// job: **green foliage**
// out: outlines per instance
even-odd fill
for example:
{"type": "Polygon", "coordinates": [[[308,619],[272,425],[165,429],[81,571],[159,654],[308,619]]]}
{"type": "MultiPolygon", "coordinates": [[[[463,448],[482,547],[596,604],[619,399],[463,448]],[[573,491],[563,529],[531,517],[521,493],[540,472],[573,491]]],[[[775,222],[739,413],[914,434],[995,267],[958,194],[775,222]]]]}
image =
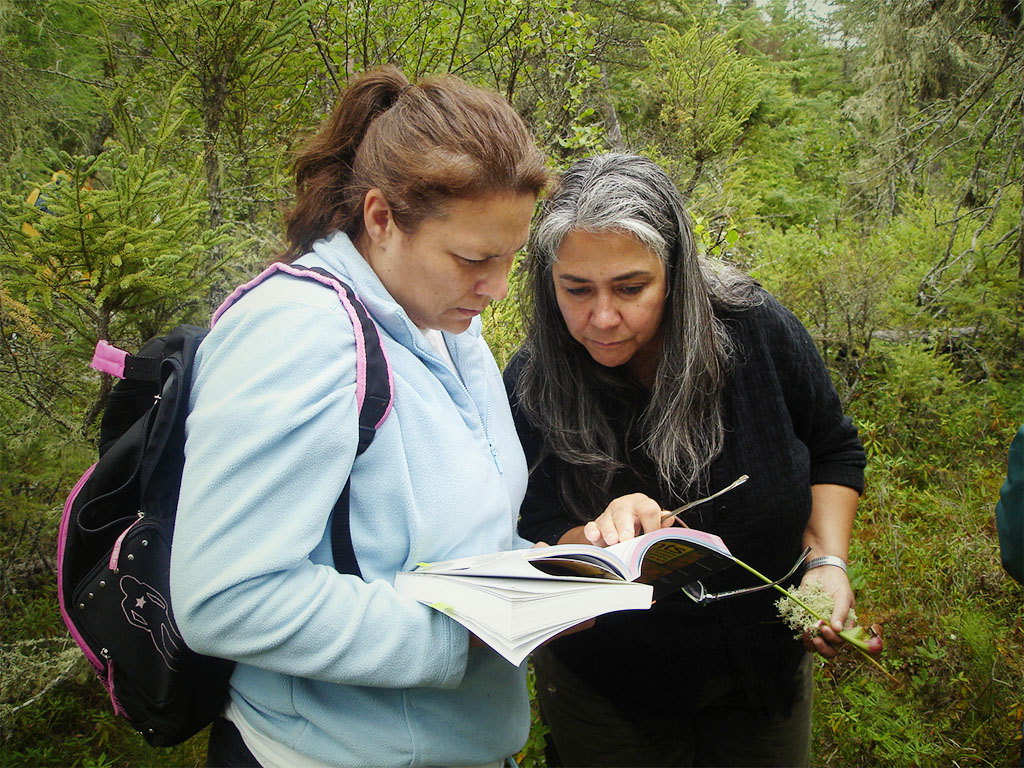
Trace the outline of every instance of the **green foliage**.
{"type": "Polygon", "coordinates": [[[523,768],[543,768],[547,763],[545,755],[545,738],[550,729],[540,721],[535,688],[536,684],[532,663],[528,663],[527,683],[531,706],[531,719],[532,723],[527,742],[516,756],[516,763],[523,768]]]}
{"type": "Polygon", "coordinates": [[[189,311],[185,302],[194,300],[210,274],[209,249],[224,236],[205,229],[205,203],[195,195],[194,179],[174,173],[146,150],[131,155],[114,143],[96,158],[59,154],[52,181],[44,185],[34,205],[19,199],[21,191],[4,199],[4,225],[10,234],[2,256],[10,273],[9,290],[52,325],[73,330],[77,340],[91,347],[97,338],[137,341],[189,311]]]}
{"type": "Polygon", "coordinates": [[[888,326],[893,317],[892,300],[899,294],[905,266],[882,235],[862,240],[855,231],[797,226],[784,231],[769,227],[746,238],[752,273],[804,322],[819,343],[822,353],[837,374],[844,399],[857,384],[863,366],[869,357],[876,332],[888,326]]]}
{"type": "Polygon", "coordinates": [[[484,334],[493,355],[501,368],[505,366],[519,346],[523,337],[522,315],[511,300],[489,305],[483,316],[484,334]]]}
{"type": "Polygon", "coordinates": [[[735,157],[736,169],[722,182],[722,194],[728,207],[736,210],[735,216],[753,228],[755,222],[762,221],[774,228],[785,230],[793,225],[815,230],[834,224],[843,200],[844,169],[853,162],[852,139],[848,123],[836,117],[839,95],[829,91],[811,95],[793,92],[794,84],[785,82],[789,73],[768,70],[775,87],[762,89],[763,96],[756,117],[735,157]]]}
{"type": "Polygon", "coordinates": [[[95,86],[103,77],[103,55],[99,49],[78,44],[73,36],[93,34],[99,27],[99,19],[83,3],[72,0],[3,0],[0,4],[0,156],[13,167],[23,165],[34,170],[40,169],[34,160],[45,147],[80,153],[89,145],[103,105],[95,86]]]}
{"type": "Polygon", "coordinates": [[[603,147],[603,129],[591,104],[594,90],[601,76],[599,67],[595,60],[595,48],[598,41],[592,32],[598,20],[593,16],[575,9],[576,3],[548,0],[542,12],[522,29],[521,45],[525,57],[521,75],[523,87],[517,89],[515,102],[529,109],[530,122],[539,140],[558,156],[572,158],[576,155],[601,151],[603,147]]]}
{"type": "Polygon", "coordinates": [[[519,298],[523,295],[523,284],[526,276],[519,259],[509,275],[509,297],[503,301],[490,304],[482,317],[483,334],[499,367],[503,369],[518,348],[525,334],[524,323],[524,309],[519,298]]]}
{"type": "Polygon", "coordinates": [[[1024,624],[1024,591],[1002,571],[993,530],[993,508],[1004,473],[1008,443],[1020,422],[1021,382],[1011,387],[963,380],[951,358],[919,344],[885,345],[882,369],[870,371],[850,409],[868,448],[868,481],[851,549],[851,560],[869,575],[858,591],[858,610],[883,622],[886,648],[883,660],[904,685],[884,690],[871,681],[848,673],[844,665],[826,667],[817,707],[829,713],[815,725],[818,740],[835,765],[941,765],[986,760],[992,765],[1011,764],[1019,757],[1020,702],[1024,675],[1021,628],[1024,624]],[[892,712],[889,727],[879,716],[892,712]]]}
{"type": "Polygon", "coordinates": [[[140,735],[130,729],[112,712],[110,701],[96,676],[84,661],[74,666],[67,675],[55,675],[64,669],[51,670],[51,682],[56,681],[54,686],[36,700],[19,702],[20,707],[11,717],[3,716],[3,765],[7,768],[67,768],[71,766],[144,766],[148,768],[197,768],[205,764],[206,730],[174,748],[156,749],[146,744],[140,735]]]}
{"type": "Polygon", "coordinates": [[[840,701],[843,706],[832,707],[826,716],[829,745],[834,747],[832,758],[837,765],[852,766],[886,765],[893,766],[935,765],[943,752],[934,737],[934,730],[922,720],[909,700],[901,693],[867,677],[862,677],[842,687],[840,701]]]}
{"type": "MultiPolygon", "coordinates": [[[[828,755],[828,765],[857,766],[891,765],[903,766],[963,764],[985,760],[981,764],[1010,765],[1019,759],[1019,701],[1022,670],[1014,626],[1020,627],[1022,594],[1018,585],[1000,585],[991,560],[975,551],[955,553],[962,558],[956,567],[972,580],[977,577],[994,579],[986,596],[970,597],[950,616],[914,603],[894,607],[886,623],[886,650],[883,659],[902,682],[900,686],[886,685],[881,679],[864,675],[843,657],[821,668],[817,677],[815,735],[818,753],[828,755]]],[[[896,577],[907,583],[937,578],[930,570],[922,576],[909,576],[909,564],[883,561],[872,565],[874,590],[859,593],[859,604],[887,598],[884,580],[896,577]]],[[[937,550],[939,535],[922,527],[922,538],[906,540],[906,554],[937,550]]],[[[936,591],[952,595],[945,585],[934,585],[915,598],[934,600],[936,591]]],[[[862,536],[874,533],[872,523],[862,536]]]]}
{"type": "Polygon", "coordinates": [[[594,111],[584,100],[599,77],[599,70],[592,60],[595,19],[568,0],[474,0],[457,4],[429,2],[422,0],[393,0],[383,5],[367,0],[352,3],[326,4],[317,28],[322,29],[324,50],[329,56],[329,67],[338,81],[357,71],[385,62],[399,65],[411,79],[445,71],[493,88],[513,102],[530,122],[539,141],[561,153],[599,148],[602,143],[594,111]]]}
{"type": "Polygon", "coordinates": [[[60,670],[58,677],[66,678],[85,660],[77,646],[70,638],[59,638],[52,640],[36,639],[13,642],[7,641],[0,649],[0,664],[12,673],[5,674],[0,682],[0,721],[7,722],[14,713],[16,705],[26,701],[53,683],[53,669],[60,670]]]}
{"type": "Polygon", "coordinates": [[[723,259],[729,256],[737,256],[733,250],[739,242],[742,235],[739,230],[732,226],[714,231],[706,218],[698,215],[694,217],[693,230],[695,241],[704,253],[719,259],[723,259]]]}
{"type": "Polygon", "coordinates": [[[132,153],[152,143],[157,124],[167,113],[176,116],[179,144],[164,146],[165,159],[182,169],[190,168],[201,157],[209,227],[215,229],[227,221],[249,230],[261,226],[276,230],[277,203],[285,193],[288,142],[299,125],[309,125],[310,115],[322,114],[334,93],[325,93],[326,78],[319,61],[310,56],[310,2],[267,2],[263,0],[87,0],[106,24],[100,44],[109,53],[106,103],[113,125],[111,132],[132,153]]]}
{"type": "Polygon", "coordinates": [[[71,409],[85,405],[80,376],[65,372],[66,363],[76,363],[84,370],[98,338],[132,347],[195,312],[220,263],[210,262],[210,249],[226,240],[223,231],[208,230],[205,220],[206,205],[193,178],[163,165],[157,148],[130,153],[112,143],[103,154],[92,158],[59,153],[51,179],[27,193],[23,186],[2,196],[0,258],[5,273],[3,325],[8,333],[0,364],[13,378],[0,403],[11,398],[26,404],[34,403],[37,392],[54,391],[70,384],[71,409]],[[50,371],[46,362],[59,363],[50,371]]]}
{"type": "Polygon", "coordinates": [[[684,196],[689,197],[701,175],[706,163],[733,150],[761,97],[760,74],[755,64],[735,52],[728,36],[717,33],[716,19],[700,17],[684,32],[669,28],[646,43],[651,66],[644,80],[654,102],[659,105],[659,119],[665,135],[663,153],[687,158],[691,179],[682,189],[684,196]]]}
{"type": "Polygon", "coordinates": [[[903,475],[925,486],[936,486],[956,463],[992,447],[987,428],[989,419],[973,390],[984,390],[961,380],[949,356],[921,344],[908,343],[880,346],[879,353],[865,374],[864,391],[852,407],[866,435],[868,447],[874,456],[895,458],[915,456],[916,467],[903,467],[903,475]],[[965,403],[975,403],[974,407],[965,407],[965,403]]]}
{"type": "Polygon", "coordinates": [[[1003,366],[1019,359],[1022,315],[1021,304],[1024,294],[1019,258],[1024,252],[1020,247],[1022,187],[1019,183],[1007,186],[984,214],[984,218],[964,215],[959,207],[930,195],[909,199],[905,213],[892,225],[905,227],[906,249],[917,256],[919,266],[915,300],[920,313],[935,326],[946,329],[957,329],[956,334],[963,342],[961,351],[971,356],[971,372],[978,378],[988,378],[992,366],[1003,366]],[[965,216],[963,221],[955,222],[959,216],[965,216]]]}

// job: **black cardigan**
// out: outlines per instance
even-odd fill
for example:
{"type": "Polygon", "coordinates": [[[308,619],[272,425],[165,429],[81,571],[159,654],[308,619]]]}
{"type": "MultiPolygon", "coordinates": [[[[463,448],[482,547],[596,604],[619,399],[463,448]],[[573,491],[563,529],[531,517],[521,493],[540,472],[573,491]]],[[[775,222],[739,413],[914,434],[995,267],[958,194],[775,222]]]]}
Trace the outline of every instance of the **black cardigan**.
{"type": "MultiPolygon", "coordinates": [[[[650,461],[634,446],[626,446],[632,466],[616,474],[608,501],[625,493],[644,492],[668,509],[723,487],[744,473],[751,477],[745,484],[687,514],[687,524],[720,535],[735,555],[771,578],[785,574],[798,556],[811,507],[811,484],[839,484],[863,492],[864,451],[851,420],[845,416],[828,372],[811,337],[799,321],[766,292],[759,306],[720,315],[736,346],[734,365],[721,397],[725,436],[723,452],[711,464],[706,483],[685,490],[677,497],[665,497],[650,461]]],[[[771,712],[787,711],[792,694],[791,680],[805,649],[779,620],[773,603],[780,596],[772,589],[753,594],[699,607],[682,595],[659,600],[650,611],[618,613],[599,618],[594,628],[556,641],[549,646],[558,659],[621,704],[623,713],[641,718],[653,711],[685,712],[700,682],[727,672],[743,678],[753,705],[771,712]]],[[[525,539],[554,543],[578,522],[560,505],[552,478],[565,464],[550,455],[534,466],[543,449],[540,434],[522,415],[514,385],[524,360],[522,351],[511,360],[504,374],[515,421],[532,472],[518,527],[525,539]]],[[[712,591],[755,585],[754,577],[736,567],[704,583],[712,591]]],[[[637,386],[634,403],[622,403],[623,411],[635,418],[646,404],[647,391],[637,386]]]]}

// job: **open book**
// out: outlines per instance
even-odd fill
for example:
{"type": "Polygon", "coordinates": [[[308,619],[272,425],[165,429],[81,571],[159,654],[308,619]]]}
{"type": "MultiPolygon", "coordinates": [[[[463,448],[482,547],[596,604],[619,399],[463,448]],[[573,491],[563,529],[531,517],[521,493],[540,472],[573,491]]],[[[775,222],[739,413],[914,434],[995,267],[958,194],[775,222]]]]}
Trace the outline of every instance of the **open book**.
{"type": "Polygon", "coordinates": [[[733,556],[719,537],[696,529],[673,527],[651,532],[606,548],[572,544],[515,550],[420,565],[416,571],[397,573],[394,589],[451,616],[514,664],[519,665],[533,649],[557,634],[581,622],[612,611],[648,609],[653,600],[681,588],[734,563],[733,556]]]}

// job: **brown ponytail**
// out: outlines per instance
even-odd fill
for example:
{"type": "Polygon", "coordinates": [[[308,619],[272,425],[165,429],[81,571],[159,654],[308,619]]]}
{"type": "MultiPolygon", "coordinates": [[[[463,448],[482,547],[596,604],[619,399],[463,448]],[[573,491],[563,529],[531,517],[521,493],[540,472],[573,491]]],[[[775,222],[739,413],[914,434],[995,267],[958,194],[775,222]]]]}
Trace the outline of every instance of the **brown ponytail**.
{"type": "Polygon", "coordinates": [[[302,150],[294,162],[297,202],[285,218],[289,247],[284,258],[290,262],[310,250],[313,242],[339,229],[354,239],[362,227],[362,201],[370,188],[380,188],[392,210],[397,224],[407,232],[414,232],[425,218],[443,217],[445,203],[453,199],[473,199],[495,193],[538,194],[549,180],[544,160],[521,119],[504,99],[492,92],[472,86],[453,76],[432,77],[413,86],[396,67],[382,67],[353,78],[324,126],[302,150]]]}

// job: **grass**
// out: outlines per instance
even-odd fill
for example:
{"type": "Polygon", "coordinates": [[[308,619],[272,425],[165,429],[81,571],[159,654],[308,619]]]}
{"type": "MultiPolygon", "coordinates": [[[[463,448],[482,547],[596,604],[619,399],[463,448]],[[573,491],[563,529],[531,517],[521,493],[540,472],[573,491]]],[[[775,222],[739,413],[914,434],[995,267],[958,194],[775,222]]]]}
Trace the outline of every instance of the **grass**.
{"type": "Polygon", "coordinates": [[[880,395],[869,400],[872,422],[888,426],[869,435],[868,489],[860,507],[850,554],[861,622],[878,621],[885,627],[884,663],[902,683],[894,687],[845,660],[822,666],[817,677],[815,728],[817,766],[946,766],[951,765],[1010,766],[1019,762],[1024,691],[1024,588],[1002,571],[994,522],[994,507],[1006,468],[1006,450],[1023,414],[1005,403],[1021,402],[1020,393],[974,388],[964,401],[959,391],[946,403],[933,392],[925,392],[938,416],[930,415],[931,429],[905,420],[908,410],[880,395]]]}

